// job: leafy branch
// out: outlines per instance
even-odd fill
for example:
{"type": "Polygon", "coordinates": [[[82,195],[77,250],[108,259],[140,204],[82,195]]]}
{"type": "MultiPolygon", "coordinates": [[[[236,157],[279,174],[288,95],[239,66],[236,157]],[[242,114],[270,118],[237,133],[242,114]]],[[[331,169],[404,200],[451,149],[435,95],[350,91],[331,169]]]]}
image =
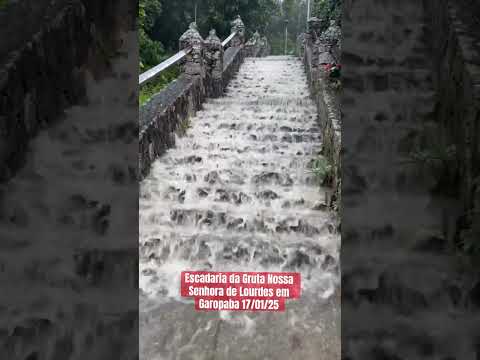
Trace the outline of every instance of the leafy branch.
{"type": "Polygon", "coordinates": [[[313,173],[318,180],[319,184],[324,185],[330,182],[333,177],[333,167],[325,157],[320,154],[315,160],[314,158],[311,169],[313,173]]]}

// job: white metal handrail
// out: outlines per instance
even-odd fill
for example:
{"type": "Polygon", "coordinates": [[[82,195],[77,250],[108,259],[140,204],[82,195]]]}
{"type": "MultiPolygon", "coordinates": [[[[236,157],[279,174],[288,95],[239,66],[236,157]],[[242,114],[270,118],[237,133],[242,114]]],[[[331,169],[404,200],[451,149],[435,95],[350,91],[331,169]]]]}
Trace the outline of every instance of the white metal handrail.
{"type": "Polygon", "coordinates": [[[229,44],[232,39],[237,35],[237,32],[233,32],[233,33],[228,36],[230,37],[228,37],[222,42],[222,46],[225,47],[229,44]]]}
{"type": "MultiPolygon", "coordinates": [[[[162,71],[164,71],[173,65],[174,65],[186,57],[192,50],[191,48],[181,50],[181,51],[154,67],[141,74],[139,77],[139,86],[143,85],[157,77],[162,71]]],[[[222,42],[222,46],[226,47],[230,42],[237,34],[237,32],[234,32],[222,42]]]]}
{"type": "Polygon", "coordinates": [[[139,77],[139,85],[143,85],[156,77],[163,71],[185,58],[193,49],[189,48],[188,49],[184,49],[179,52],[156,66],[150,69],[143,73],[139,77]]]}

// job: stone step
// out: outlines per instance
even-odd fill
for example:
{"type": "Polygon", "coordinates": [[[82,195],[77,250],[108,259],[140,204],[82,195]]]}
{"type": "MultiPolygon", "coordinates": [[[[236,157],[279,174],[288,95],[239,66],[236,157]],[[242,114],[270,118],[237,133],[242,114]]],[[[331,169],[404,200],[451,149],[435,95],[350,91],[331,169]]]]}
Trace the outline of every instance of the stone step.
{"type": "Polygon", "coordinates": [[[234,211],[232,207],[228,207],[223,210],[218,206],[213,209],[203,209],[184,207],[172,207],[168,213],[158,213],[148,217],[147,222],[158,229],[163,229],[168,232],[170,228],[172,232],[175,228],[182,227],[188,227],[202,229],[211,229],[211,231],[252,232],[276,234],[302,234],[307,237],[315,237],[327,234],[334,230],[330,224],[323,222],[329,218],[325,215],[321,216],[315,211],[307,209],[301,211],[293,212],[290,208],[278,209],[260,209],[254,214],[240,210],[234,211]]]}
{"type": "Polygon", "coordinates": [[[141,268],[144,275],[151,276],[156,273],[154,264],[162,264],[175,259],[182,259],[194,262],[209,269],[221,263],[241,263],[250,262],[259,266],[277,266],[281,269],[288,271],[317,268],[330,271],[336,271],[335,264],[338,260],[338,252],[308,238],[300,238],[295,241],[288,242],[281,238],[275,239],[268,237],[262,237],[258,234],[233,234],[226,236],[211,235],[207,234],[175,233],[168,237],[149,238],[140,245],[141,268]]]}

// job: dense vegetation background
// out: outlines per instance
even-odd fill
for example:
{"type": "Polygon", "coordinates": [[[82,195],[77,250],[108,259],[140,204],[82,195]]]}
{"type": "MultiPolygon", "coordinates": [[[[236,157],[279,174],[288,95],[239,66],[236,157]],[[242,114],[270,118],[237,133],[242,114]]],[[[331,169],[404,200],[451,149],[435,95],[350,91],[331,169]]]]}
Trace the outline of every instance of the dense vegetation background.
{"type": "MultiPolygon", "coordinates": [[[[210,29],[215,29],[220,39],[225,39],[230,33],[230,23],[238,13],[246,25],[248,39],[255,30],[267,36],[272,48],[273,54],[283,54],[285,46],[285,20],[288,20],[288,44],[287,49],[290,54],[294,51],[297,36],[306,30],[307,22],[307,0],[157,0],[140,0],[139,9],[140,72],[142,72],[156,65],[178,51],[178,41],[180,37],[187,29],[190,23],[196,20],[201,34],[206,37],[210,29]]],[[[340,19],[341,0],[311,0],[311,16],[340,19]]],[[[179,69],[175,68],[165,72],[156,82],[142,89],[140,103],[145,102],[149,97],[178,76],[179,69]]]]}

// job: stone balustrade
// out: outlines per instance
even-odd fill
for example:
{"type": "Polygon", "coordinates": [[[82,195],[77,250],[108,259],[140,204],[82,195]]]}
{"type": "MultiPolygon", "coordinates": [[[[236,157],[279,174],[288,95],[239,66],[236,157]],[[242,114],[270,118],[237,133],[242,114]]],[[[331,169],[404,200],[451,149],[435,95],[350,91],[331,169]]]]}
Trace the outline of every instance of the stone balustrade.
{"type": "Polygon", "coordinates": [[[479,35],[480,31],[480,7],[478,3],[467,0],[445,0],[429,1],[425,0],[424,5],[429,16],[429,24],[433,32],[432,43],[434,70],[434,81],[438,98],[438,106],[436,110],[437,124],[437,131],[427,135],[440,139],[445,142],[444,146],[454,146],[455,152],[454,169],[449,169],[453,173],[457,173],[453,191],[460,198],[462,214],[457,221],[457,228],[455,232],[456,241],[460,243],[476,241],[480,230],[480,65],[479,61],[480,57],[479,35]]]}
{"type": "Polygon", "coordinates": [[[93,73],[95,77],[100,78],[109,71],[110,55],[115,53],[123,39],[123,32],[133,30],[135,24],[127,21],[129,14],[137,12],[133,3],[127,0],[116,2],[102,2],[91,0],[54,1],[40,0],[27,0],[18,2],[10,2],[0,10],[0,22],[7,25],[0,29],[0,181],[9,180],[23,164],[30,140],[43,128],[50,127],[66,108],[76,105],[84,101],[86,96],[85,79],[87,73],[93,73]]]}
{"type": "Polygon", "coordinates": [[[189,28],[181,37],[179,41],[180,49],[192,48],[192,50],[181,63],[182,73],[177,80],[172,83],[141,107],[140,112],[139,166],[141,177],[145,177],[148,173],[152,162],[175,144],[175,135],[181,134],[184,129],[188,127],[189,120],[202,105],[206,98],[214,98],[222,96],[224,90],[243,62],[245,57],[264,56],[269,53],[268,41],[256,33],[251,40],[246,43],[245,38],[246,29],[242,20],[239,16],[232,22],[231,32],[236,34],[225,49],[215,30],[211,30],[205,41],[201,36],[195,23],[190,24],[189,28]]]}
{"type": "Polygon", "coordinates": [[[309,20],[308,32],[300,36],[297,40],[297,47],[298,55],[303,59],[308,79],[311,94],[317,106],[320,124],[323,135],[323,154],[333,167],[333,172],[331,180],[333,187],[331,196],[328,202],[333,208],[341,205],[341,178],[340,174],[341,168],[341,159],[340,155],[341,143],[341,122],[339,93],[334,87],[330,79],[330,75],[325,66],[340,63],[341,33],[339,26],[333,21],[328,26],[324,20],[314,17],[309,20]]]}

